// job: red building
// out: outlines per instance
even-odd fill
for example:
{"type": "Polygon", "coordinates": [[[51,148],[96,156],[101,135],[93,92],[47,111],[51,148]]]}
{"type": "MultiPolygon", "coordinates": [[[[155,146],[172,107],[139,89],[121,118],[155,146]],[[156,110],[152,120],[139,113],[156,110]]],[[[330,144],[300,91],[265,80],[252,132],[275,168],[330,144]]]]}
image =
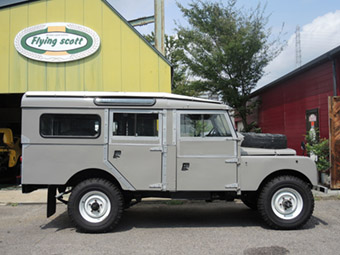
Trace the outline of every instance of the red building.
{"type": "Polygon", "coordinates": [[[340,95],[340,91],[338,82],[340,81],[340,46],[323,55],[265,86],[252,93],[253,98],[258,98],[261,102],[257,112],[251,118],[257,122],[263,133],[276,133],[287,135],[288,147],[296,150],[297,154],[302,155],[301,142],[305,140],[304,136],[313,124],[320,132],[320,137],[329,138],[328,97],[340,95]]]}

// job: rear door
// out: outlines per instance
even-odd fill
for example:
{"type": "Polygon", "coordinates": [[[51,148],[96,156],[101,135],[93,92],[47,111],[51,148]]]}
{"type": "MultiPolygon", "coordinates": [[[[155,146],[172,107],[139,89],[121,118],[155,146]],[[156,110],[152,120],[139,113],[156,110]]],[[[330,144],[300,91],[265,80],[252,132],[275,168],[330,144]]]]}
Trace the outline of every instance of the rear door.
{"type": "Polygon", "coordinates": [[[110,115],[110,125],[109,160],[114,167],[128,180],[135,189],[140,190],[149,190],[161,187],[162,153],[162,115],[160,111],[131,111],[111,110],[110,115]]]}
{"type": "Polygon", "coordinates": [[[177,190],[231,190],[236,189],[237,185],[237,138],[228,115],[223,111],[177,111],[177,190]]]}

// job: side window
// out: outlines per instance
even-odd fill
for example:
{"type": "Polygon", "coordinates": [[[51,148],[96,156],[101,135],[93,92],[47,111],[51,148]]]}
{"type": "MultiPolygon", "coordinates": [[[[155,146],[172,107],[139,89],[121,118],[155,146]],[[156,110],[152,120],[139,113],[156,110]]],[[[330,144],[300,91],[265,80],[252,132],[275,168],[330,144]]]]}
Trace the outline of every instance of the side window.
{"type": "Polygon", "coordinates": [[[83,137],[87,137],[94,138],[99,137],[100,133],[100,125],[101,121],[100,116],[92,114],[43,114],[40,118],[40,132],[41,136],[48,138],[66,138],[83,137]]]}
{"type": "Polygon", "coordinates": [[[114,113],[113,118],[113,136],[132,136],[136,137],[137,136],[158,137],[159,125],[159,118],[157,113],[114,113]]]}
{"type": "Polygon", "coordinates": [[[224,114],[181,114],[180,121],[180,133],[181,137],[228,137],[232,136],[224,114]]]}

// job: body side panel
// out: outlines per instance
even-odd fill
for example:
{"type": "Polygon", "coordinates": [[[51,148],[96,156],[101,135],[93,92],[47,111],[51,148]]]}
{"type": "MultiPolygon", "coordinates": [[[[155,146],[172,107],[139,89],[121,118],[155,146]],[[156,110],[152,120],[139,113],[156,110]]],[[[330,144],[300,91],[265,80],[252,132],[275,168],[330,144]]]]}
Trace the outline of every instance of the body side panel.
{"type": "Polygon", "coordinates": [[[52,146],[49,144],[32,144],[23,146],[24,154],[22,177],[22,184],[44,184],[55,185],[64,184],[75,174],[84,169],[101,169],[110,172],[104,163],[103,156],[103,145],[77,145],[55,144],[52,146]]]}

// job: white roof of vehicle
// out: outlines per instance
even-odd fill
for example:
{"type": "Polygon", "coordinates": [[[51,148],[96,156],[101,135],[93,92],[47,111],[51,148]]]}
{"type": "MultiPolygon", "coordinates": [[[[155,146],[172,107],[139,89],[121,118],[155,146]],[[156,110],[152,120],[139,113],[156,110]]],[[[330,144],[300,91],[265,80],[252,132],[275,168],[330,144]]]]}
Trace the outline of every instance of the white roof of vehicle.
{"type": "Polygon", "coordinates": [[[96,97],[119,98],[151,98],[164,99],[181,100],[199,102],[211,103],[220,104],[224,104],[218,101],[205,99],[174,94],[169,93],[153,92],[101,92],[79,91],[30,91],[25,93],[25,97],[85,97],[83,98],[92,97],[96,97]]]}

